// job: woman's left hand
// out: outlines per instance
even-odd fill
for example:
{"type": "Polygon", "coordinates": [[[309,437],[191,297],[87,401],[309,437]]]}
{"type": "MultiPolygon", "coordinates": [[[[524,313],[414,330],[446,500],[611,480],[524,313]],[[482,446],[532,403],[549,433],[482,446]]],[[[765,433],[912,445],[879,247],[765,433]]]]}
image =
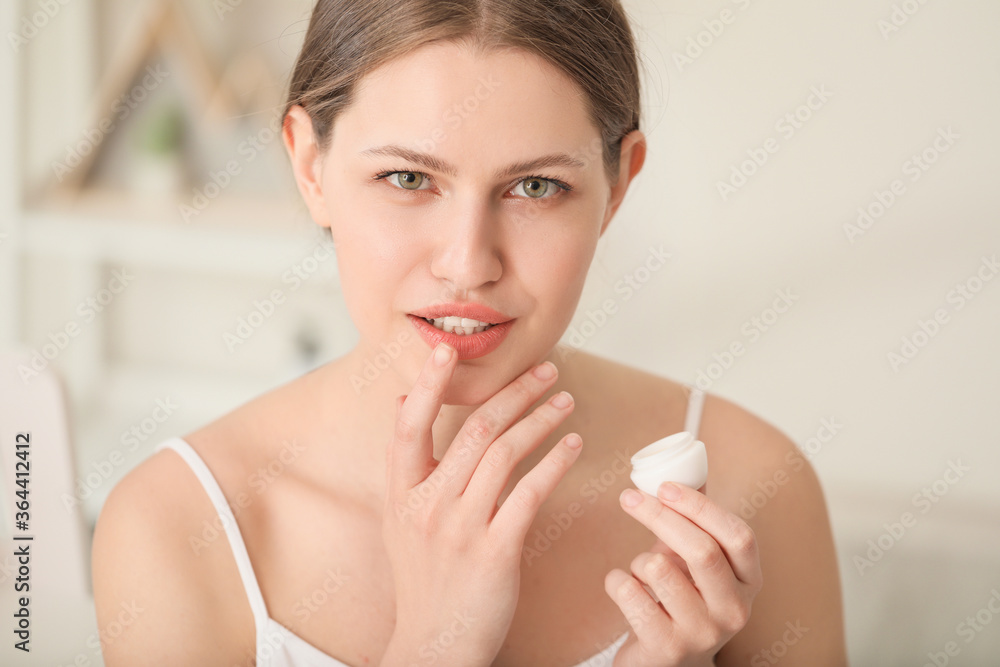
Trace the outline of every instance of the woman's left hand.
{"type": "Polygon", "coordinates": [[[614,667],[659,667],[687,665],[713,665],[713,655],[748,623],[752,602],[763,584],[757,542],[752,529],[739,517],[723,509],[700,492],[682,485],[667,483],[661,485],[658,498],[631,488],[641,499],[635,506],[625,506],[628,490],[620,498],[623,509],[652,531],[659,540],[652,551],[640,553],[631,563],[632,575],[616,568],[605,577],[605,590],[620,608],[633,629],[631,636],[615,656],[614,667]],[[649,595],[643,584],[651,589],[660,602],[649,595]]]}

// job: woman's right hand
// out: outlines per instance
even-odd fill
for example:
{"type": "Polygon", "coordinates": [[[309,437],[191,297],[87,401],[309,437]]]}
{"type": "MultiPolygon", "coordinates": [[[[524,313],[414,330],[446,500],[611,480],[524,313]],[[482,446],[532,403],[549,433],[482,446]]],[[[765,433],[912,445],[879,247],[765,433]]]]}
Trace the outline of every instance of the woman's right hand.
{"type": "Polygon", "coordinates": [[[458,361],[454,349],[441,343],[429,357],[409,395],[398,399],[394,434],[387,451],[383,538],[395,579],[396,625],[384,665],[434,656],[436,665],[490,665],[506,638],[518,600],[521,554],[525,537],[539,509],[579,455],[582,440],[575,433],[563,437],[542,460],[519,480],[501,506],[497,503],[516,465],[548,437],[573,410],[572,398],[564,392],[555,395],[522,420],[516,421],[555,383],[557,371],[550,361],[528,370],[471,413],[440,462],[433,458],[432,428],[458,361]]]}

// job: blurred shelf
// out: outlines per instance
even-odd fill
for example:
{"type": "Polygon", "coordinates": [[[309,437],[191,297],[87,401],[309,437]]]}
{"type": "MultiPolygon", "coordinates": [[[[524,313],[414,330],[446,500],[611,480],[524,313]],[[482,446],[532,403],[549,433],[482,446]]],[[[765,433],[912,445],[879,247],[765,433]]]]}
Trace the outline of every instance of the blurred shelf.
{"type": "Polygon", "coordinates": [[[311,221],[302,203],[269,198],[221,197],[214,201],[191,223],[185,223],[177,211],[177,203],[161,199],[144,201],[114,193],[95,191],[73,197],[51,197],[22,211],[22,249],[32,255],[60,257],[88,262],[135,264],[176,269],[247,275],[271,274],[287,265],[289,259],[300,255],[325,232],[311,221]]]}

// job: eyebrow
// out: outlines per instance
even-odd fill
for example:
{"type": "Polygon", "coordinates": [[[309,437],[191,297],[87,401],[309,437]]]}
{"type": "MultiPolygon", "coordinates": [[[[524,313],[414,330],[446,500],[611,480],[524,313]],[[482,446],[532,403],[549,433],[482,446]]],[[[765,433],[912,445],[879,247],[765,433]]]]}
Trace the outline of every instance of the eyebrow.
{"type": "MultiPolygon", "coordinates": [[[[444,173],[453,177],[457,175],[457,168],[448,162],[429,154],[395,145],[384,145],[363,150],[360,154],[366,156],[381,156],[398,157],[411,162],[422,165],[430,170],[444,173]]],[[[584,168],[586,163],[565,153],[553,153],[532,159],[512,164],[495,172],[494,177],[499,180],[536,169],[559,166],[573,168],[584,168]]]]}

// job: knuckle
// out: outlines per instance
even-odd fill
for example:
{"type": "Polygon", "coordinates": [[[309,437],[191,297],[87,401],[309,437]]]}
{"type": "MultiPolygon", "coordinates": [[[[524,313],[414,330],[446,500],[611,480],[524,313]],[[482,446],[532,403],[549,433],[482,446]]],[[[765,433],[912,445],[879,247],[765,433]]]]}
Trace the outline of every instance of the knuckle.
{"type": "Polygon", "coordinates": [[[535,390],[533,382],[530,378],[534,376],[528,375],[519,378],[514,382],[510,386],[512,392],[519,401],[532,401],[535,395],[535,390]]]}
{"type": "Polygon", "coordinates": [[[662,584],[667,591],[675,593],[683,589],[683,587],[689,582],[681,570],[675,566],[671,570],[669,574],[662,580],[662,584]]]}
{"type": "Polygon", "coordinates": [[[699,635],[697,640],[698,648],[702,651],[707,651],[713,649],[723,642],[727,633],[715,623],[706,623],[704,629],[699,635]]]}
{"type": "Polygon", "coordinates": [[[489,440],[494,432],[495,428],[495,420],[489,415],[482,413],[478,413],[469,417],[465,425],[467,436],[474,441],[482,441],[489,440]]]}
{"type": "Polygon", "coordinates": [[[649,577],[657,580],[664,579],[670,574],[671,564],[665,554],[658,553],[649,558],[645,566],[645,571],[649,577]]]}
{"type": "Polygon", "coordinates": [[[439,383],[435,378],[430,375],[422,372],[418,377],[414,389],[414,393],[421,393],[427,395],[433,395],[437,393],[439,385],[439,383]]]}
{"type": "Polygon", "coordinates": [[[692,563],[697,569],[707,570],[713,570],[721,565],[726,560],[724,554],[718,545],[714,540],[709,539],[700,541],[693,549],[691,559],[692,563]]]}
{"type": "Polygon", "coordinates": [[[497,441],[490,446],[486,456],[486,463],[491,470],[505,469],[511,465],[514,457],[514,453],[510,445],[499,441],[497,441]]]}
{"type": "Polygon", "coordinates": [[[405,443],[411,443],[416,441],[419,437],[419,431],[417,427],[406,419],[401,418],[396,421],[395,436],[397,441],[405,443]]]}
{"type": "Polygon", "coordinates": [[[631,603],[636,601],[644,591],[639,584],[637,580],[630,578],[617,587],[617,594],[620,600],[624,603],[631,603]]]}
{"type": "Polygon", "coordinates": [[[732,540],[734,552],[740,556],[753,556],[757,551],[757,540],[754,532],[747,523],[740,521],[735,528],[732,540]]]}
{"type": "MultiPolygon", "coordinates": [[[[455,454],[452,461],[448,464],[452,466],[456,465],[458,461],[462,461],[476,452],[478,450],[471,441],[463,439],[461,442],[457,442],[451,447],[455,448],[455,454]]],[[[451,452],[451,448],[449,448],[449,452],[451,452]]]]}
{"type": "Polygon", "coordinates": [[[533,510],[541,504],[541,495],[533,487],[518,485],[512,492],[513,499],[517,506],[527,510],[533,510]]]}
{"type": "Polygon", "coordinates": [[[726,616],[723,622],[723,626],[727,633],[735,633],[741,630],[748,622],[750,618],[750,606],[742,602],[732,606],[726,616]]]}
{"type": "Polygon", "coordinates": [[[412,524],[414,533],[423,540],[428,541],[433,540],[438,533],[438,519],[434,513],[430,511],[422,511],[414,513],[412,524]]]}
{"type": "Polygon", "coordinates": [[[544,466],[550,469],[553,474],[558,474],[563,473],[571,467],[575,460],[574,454],[565,447],[555,447],[547,453],[539,463],[538,466],[544,466]]]}

